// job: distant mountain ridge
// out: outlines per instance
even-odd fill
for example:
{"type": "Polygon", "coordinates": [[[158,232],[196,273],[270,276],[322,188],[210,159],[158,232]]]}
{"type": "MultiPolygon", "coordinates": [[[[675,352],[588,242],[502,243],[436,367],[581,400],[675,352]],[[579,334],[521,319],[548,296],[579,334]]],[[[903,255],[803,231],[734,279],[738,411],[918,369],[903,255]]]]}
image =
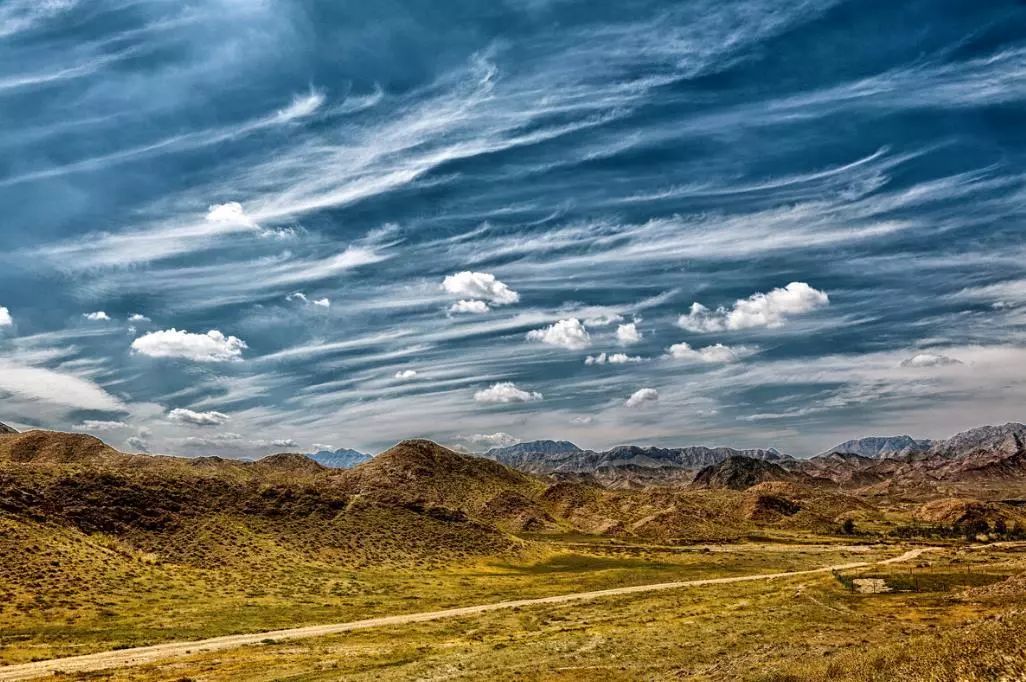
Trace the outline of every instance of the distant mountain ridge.
{"type": "Polygon", "coordinates": [[[1026,450],[1026,424],[1010,422],[999,426],[982,426],[959,433],[946,440],[936,442],[930,450],[930,454],[950,459],[962,457],[983,451],[989,451],[1007,455],[1012,455],[1026,450]]]}
{"type": "Polygon", "coordinates": [[[484,456],[525,472],[536,474],[593,474],[601,482],[612,486],[643,485],[651,483],[688,482],[695,471],[722,462],[730,457],[741,456],[763,461],[782,462],[794,459],[773,448],[737,449],[722,447],[693,446],[677,448],[665,448],[650,446],[623,445],[599,452],[582,449],[568,441],[539,440],[525,442],[510,446],[489,449],[484,456]]]}
{"type": "Polygon", "coordinates": [[[321,451],[307,455],[309,458],[322,465],[329,468],[344,469],[349,469],[372,459],[373,455],[363,453],[353,449],[345,448],[341,448],[333,451],[321,451]]]}
{"type": "Polygon", "coordinates": [[[850,440],[835,446],[819,454],[828,455],[834,453],[853,454],[876,459],[926,452],[936,443],[928,439],[915,439],[907,435],[866,437],[850,440]]]}
{"type": "MultiPolygon", "coordinates": [[[[1008,423],[1000,426],[982,426],[959,433],[945,440],[917,439],[907,435],[867,437],[850,440],[809,459],[797,459],[772,448],[741,449],[697,446],[670,448],[623,445],[599,452],[583,449],[568,441],[541,440],[490,449],[483,456],[527,473],[560,476],[588,476],[606,486],[623,488],[653,485],[688,485],[702,469],[717,467],[733,458],[740,458],[724,470],[706,472],[715,488],[723,481],[740,481],[766,474],[767,467],[760,467],[750,462],[769,462],[808,481],[848,487],[927,484],[931,481],[992,480],[1026,478],[1026,424],[1008,423]]],[[[777,469],[772,469],[774,479],[786,480],[777,469]]]]}
{"type": "Polygon", "coordinates": [[[873,486],[902,487],[917,485],[933,485],[939,481],[951,482],[992,481],[1026,479],[1026,425],[1019,423],[1009,423],[999,426],[981,426],[961,432],[945,440],[934,441],[927,450],[914,450],[878,457],[869,457],[853,453],[833,452],[806,460],[798,460],[787,468],[822,480],[853,487],[873,486]]]}

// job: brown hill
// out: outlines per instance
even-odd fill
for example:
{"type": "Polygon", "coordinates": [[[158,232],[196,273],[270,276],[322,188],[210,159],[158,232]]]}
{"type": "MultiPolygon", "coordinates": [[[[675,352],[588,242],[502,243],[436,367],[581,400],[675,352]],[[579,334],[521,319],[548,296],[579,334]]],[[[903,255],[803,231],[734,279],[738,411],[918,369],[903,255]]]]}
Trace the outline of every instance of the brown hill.
{"type": "Polygon", "coordinates": [[[104,533],[168,561],[197,565],[276,560],[281,553],[290,560],[329,559],[341,565],[387,562],[443,561],[479,554],[500,554],[514,550],[520,545],[493,527],[470,521],[464,516],[433,513],[416,505],[400,505],[360,498],[334,482],[328,470],[302,455],[276,454],[254,463],[210,457],[193,459],[122,454],[90,436],[36,431],[23,434],[0,436],[0,515],[33,523],[55,524],[86,533],[104,533]]]}
{"type": "Polygon", "coordinates": [[[963,530],[975,529],[983,532],[1001,526],[1008,528],[1026,528],[1026,513],[1021,509],[999,502],[989,502],[968,498],[943,498],[926,502],[915,509],[913,517],[916,521],[963,530]]]}
{"type": "Polygon", "coordinates": [[[856,488],[876,484],[887,479],[902,465],[893,459],[876,459],[850,453],[835,452],[825,455],[821,455],[805,460],[796,460],[788,469],[815,478],[830,482],[840,486],[856,488]]]}
{"type": "Polygon", "coordinates": [[[327,470],[326,468],[311,458],[303,454],[291,453],[280,453],[267,456],[258,460],[254,464],[258,467],[280,471],[291,472],[315,473],[327,470]]]}
{"type": "Polygon", "coordinates": [[[442,515],[448,510],[491,523],[508,530],[553,526],[554,521],[535,498],[544,490],[544,484],[538,479],[507,467],[495,461],[455,452],[430,441],[416,439],[403,441],[353,469],[332,472],[332,480],[341,490],[383,503],[428,510],[442,515]]]}
{"type": "Polygon", "coordinates": [[[96,438],[85,434],[67,433],[34,430],[22,433],[13,432],[0,435],[0,461],[20,463],[71,464],[94,464],[113,461],[123,457],[120,453],[96,438]]]}
{"type": "Polygon", "coordinates": [[[723,488],[737,490],[744,490],[760,483],[771,481],[795,481],[807,478],[800,474],[790,472],[775,463],[743,456],[732,456],[720,463],[706,467],[697,473],[691,485],[697,488],[723,488]]]}

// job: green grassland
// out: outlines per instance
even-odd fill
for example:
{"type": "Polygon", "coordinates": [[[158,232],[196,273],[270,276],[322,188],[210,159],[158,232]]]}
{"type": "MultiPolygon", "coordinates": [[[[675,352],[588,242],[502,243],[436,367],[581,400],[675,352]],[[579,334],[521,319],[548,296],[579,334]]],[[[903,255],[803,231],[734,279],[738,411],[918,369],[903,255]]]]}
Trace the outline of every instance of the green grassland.
{"type": "MultiPolygon", "coordinates": [[[[524,607],[463,618],[362,631],[304,641],[268,642],[254,647],[203,654],[158,665],[94,675],[90,679],[135,680],[405,680],[409,679],[526,680],[688,679],[793,682],[808,680],[966,680],[1019,679],[1026,673],[1026,642],[1021,635],[1026,619],[1026,592],[1016,591],[981,597],[965,590],[965,565],[972,575],[1005,576],[1026,571],[1024,554],[1002,549],[938,553],[913,570],[934,575],[932,591],[853,594],[830,573],[724,585],[711,585],[568,604],[524,607]]],[[[615,582],[619,570],[606,559],[598,566],[580,556],[524,566],[523,572],[534,576],[532,594],[551,584],[554,564],[576,579],[596,570],[615,582]]],[[[767,553],[752,545],[723,555],[720,565],[681,567],[695,575],[746,566],[746,571],[774,565],[767,553]]],[[[657,579],[668,558],[651,556],[657,579]]],[[[892,564],[883,573],[908,574],[908,567],[892,564]]],[[[818,554],[815,562],[839,558],[818,554]]],[[[639,570],[633,558],[629,570],[639,570]]],[[[788,562],[806,563],[791,556],[788,562]]]]}
{"type": "MultiPolygon", "coordinates": [[[[363,561],[345,561],[322,547],[291,546],[277,537],[228,520],[192,530],[200,547],[219,547],[220,553],[190,564],[163,562],[156,553],[144,551],[103,533],[83,534],[75,530],[0,517],[0,549],[6,549],[0,568],[0,662],[13,663],[178,640],[361,619],[370,617],[649,583],[793,570],[882,557],[892,548],[852,551],[837,546],[795,547],[789,552],[743,545],[723,552],[699,547],[679,549],[604,543],[570,546],[536,540],[517,541],[514,550],[502,554],[431,563],[408,558],[368,565],[363,561]],[[196,538],[205,531],[215,538],[196,538]]],[[[399,519],[375,519],[367,526],[397,528],[399,519]]]]}

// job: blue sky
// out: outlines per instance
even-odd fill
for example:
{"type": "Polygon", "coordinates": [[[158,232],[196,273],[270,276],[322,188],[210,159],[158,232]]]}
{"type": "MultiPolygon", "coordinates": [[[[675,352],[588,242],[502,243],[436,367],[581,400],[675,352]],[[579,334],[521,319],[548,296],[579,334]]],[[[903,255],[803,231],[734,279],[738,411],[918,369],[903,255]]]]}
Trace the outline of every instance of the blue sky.
{"type": "Polygon", "coordinates": [[[404,437],[423,436],[475,451],[521,439],[559,438],[597,449],[620,443],[770,446],[805,455],[858,435],[903,433],[940,438],[973,425],[1021,420],[1026,388],[1026,126],[1026,6],[1019,2],[780,0],[595,3],[549,0],[446,2],[6,0],[0,8],[0,420],[19,426],[89,431],[126,450],[240,456],[332,446],[377,451],[404,437]]]}

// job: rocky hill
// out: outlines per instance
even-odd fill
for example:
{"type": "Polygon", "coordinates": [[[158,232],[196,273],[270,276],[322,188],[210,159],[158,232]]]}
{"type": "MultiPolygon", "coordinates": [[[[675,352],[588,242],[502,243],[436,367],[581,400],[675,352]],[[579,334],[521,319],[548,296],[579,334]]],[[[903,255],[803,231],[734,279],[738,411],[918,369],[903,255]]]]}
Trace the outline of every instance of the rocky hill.
{"type": "Polygon", "coordinates": [[[62,433],[36,430],[19,433],[12,430],[0,436],[0,461],[24,463],[31,462],[45,464],[82,464],[107,462],[120,459],[123,455],[93,436],[74,433],[62,433]]]}
{"type": "Polygon", "coordinates": [[[0,423],[0,434],[10,434],[19,433],[14,429],[6,425],[7,424],[0,423]]]}
{"type": "Polygon", "coordinates": [[[275,560],[276,554],[300,561],[331,561],[343,565],[385,562],[449,561],[475,555],[494,555],[516,550],[521,544],[496,528],[457,514],[434,513],[433,508],[389,500],[383,491],[397,489],[395,483],[410,472],[379,478],[378,495],[363,495],[351,482],[337,476],[350,472],[327,469],[304,455],[283,453],[252,462],[211,457],[186,458],[123,454],[89,435],[34,431],[0,436],[0,517],[10,516],[24,523],[43,523],[87,533],[105,533],[142,551],[157,553],[164,561],[197,565],[275,560]],[[254,556],[257,547],[276,547],[275,551],[254,556]]]}
{"type": "Polygon", "coordinates": [[[485,453],[485,457],[522,470],[531,470],[534,466],[551,467],[557,467],[586,452],[570,441],[540,440],[520,442],[510,446],[492,448],[485,453]]]}
{"type": "Polygon", "coordinates": [[[778,482],[804,481],[804,475],[788,471],[776,463],[745,456],[731,456],[720,462],[701,469],[695,477],[692,485],[697,488],[723,488],[735,490],[745,490],[761,483],[780,481],[778,482]]]}

